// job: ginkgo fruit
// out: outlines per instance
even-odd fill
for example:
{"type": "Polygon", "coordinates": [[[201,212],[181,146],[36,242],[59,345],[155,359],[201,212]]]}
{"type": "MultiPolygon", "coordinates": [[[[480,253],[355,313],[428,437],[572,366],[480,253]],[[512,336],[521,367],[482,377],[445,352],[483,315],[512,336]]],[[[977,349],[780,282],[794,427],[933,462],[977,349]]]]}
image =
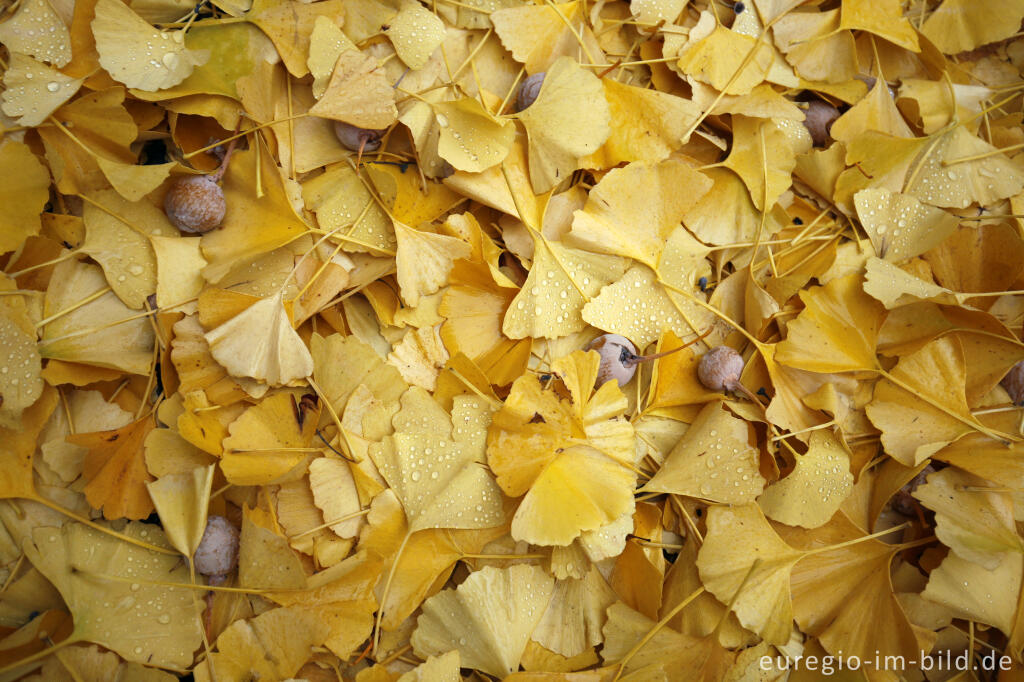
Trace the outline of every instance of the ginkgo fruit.
{"type": "Polygon", "coordinates": [[[523,111],[535,102],[539,94],[547,72],[540,72],[529,76],[523,80],[519,87],[516,99],[516,103],[517,111],[523,111]]]}
{"type": "Polygon", "coordinates": [[[207,525],[201,541],[194,555],[195,569],[200,573],[209,577],[213,583],[222,582],[238,565],[239,531],[228,519],[222,516],[214,515],[208,518],[207,525]]]}

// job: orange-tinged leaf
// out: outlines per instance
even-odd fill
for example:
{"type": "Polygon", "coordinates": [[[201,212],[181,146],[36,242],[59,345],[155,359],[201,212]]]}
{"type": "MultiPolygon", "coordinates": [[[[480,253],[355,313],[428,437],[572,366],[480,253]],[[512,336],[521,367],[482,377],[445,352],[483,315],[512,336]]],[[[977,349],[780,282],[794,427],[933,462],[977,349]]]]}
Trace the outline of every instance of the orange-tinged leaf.
{"type": "Polygon", "coordinates": [[[86,481],[85,494],[91,505],[102,510],[106,519],[144,519],[155,509],[145,484],[154,480],[146,468],[143,445],[149,432],[156,427],[154,418],[149,415],[117,430],[73,435],[68,437],[68,442],[87,448],[89,452],[85,459],[83,476],[86,481]]]}

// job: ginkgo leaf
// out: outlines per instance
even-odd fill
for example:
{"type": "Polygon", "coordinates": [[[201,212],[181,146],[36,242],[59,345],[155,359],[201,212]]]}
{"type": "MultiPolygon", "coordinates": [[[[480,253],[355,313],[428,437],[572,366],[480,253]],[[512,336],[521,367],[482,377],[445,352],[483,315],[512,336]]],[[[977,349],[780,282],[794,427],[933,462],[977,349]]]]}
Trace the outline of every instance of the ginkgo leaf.
{"type": "Polygon", "coordinates": [[[580,654],[589,648],[601,644],[603,640],[601,629],[605,622],[607,608],[617,601],[617,596],[596,567],[591,566],[584,577],[556,580],[551,599],[540,622],[533,633],[531,638],[546,648],[563,656],[572,657],[580,654]]]}
{"type": "Polygon", "coordinates": [[[162,211],[146,202],[128,202],[114,192],[108,190],[91,195],[92,203],[86,203],[82,210],[86,228],[86,238],[79,248],[101,265],[112,289],[128,307],[142,309],[148,296],[156,292],[157,283],[156,260],[148,235],[167,235],[166,239],[174,239],[177,233],[162,211]]]}
{"type": "Polygon", "coordinates": [[[904,14],[902,6],[898,0],[855,0],[852,2],[844,3],[842,7],[840,28],[844,29],[866,31],[879,36],[894,44],[913,52],[920,51],[916,29],[904,14]]]}
{"type": "Polygon", "coordinates": [[[937,133],[933,151],[924,157],[908,182],[905,191],[919,198],[922,202],[940,207],[965,208],[973,203],[987,205],[1016,194],[1024,187],[1024,173],[1010,160],[993,146],[971,133],[964,126],[956,126],[947,132],[937,133]]]}
{"type": "Polygon", "coordinates": [[[438,373],[449,359],[449,355],[440,336],[438,328],[433,326],[409,331],[388,356],[388,362],[398,368],[404,380],[410,385],[419,386],[429,391],[434,391],[437,385],[438,373]]]}
{"type": "Polygon", "coordinates": [[[92,506],[103,511],[105,518],[112,519],[124,518],[135,519],[145,519],[153,510],[153,504],[146,486],[153,478],[145,467],[143,444],[148,434],[156,425],[153,418],[143,418],[117,430],[104,432],[78,434],[68,437],[68,441],[90,450],[84,461],[83,476],[86,482],[85,494],[92,506]]]}
{"type": "Polygon", "coordinates": [[[594,393],[599,361],[597,352],[578,352],[555,361],[552,367],[573,394],[573,402],[569,403],[550,391],[543,391],[535,376],[526,375],[516,380],[504,407],[496,413],[487,438],[488,463],[505,493],[511,496],[526,495],[512,521],[512,536],[535,544],[567,546],[584,531],[592,531],[611,524],[633,507],[632,488],[636,476],[626,465],[633,463],[632,426],[619,417],[627,404],[616,382],[607,382],[594,393]],[[542,415],[540,423],[533,421],[534,415],[542,415]]]}
{"type": "Polygon", "coordinates": [[[919,649],[915,630],[896,595],[891,577],[891,565],[899,547],[877,539],[869,539],[841,511],[827,524],[813,531],[777,526],[784,540],[792,546],[814,552],[799,561],[792,572],[791,586],[794,614],[801,630],[818,637],[827,651],[837,654],[841,649],[844,655],[870,657],[876,654],[914,656],[919,649]]]}
{"type": "Polygon", "coordinates": [[[443,40],[445,31],[444,23],[432,12],[418,5],[411,5],[398,12],[388,23],[388,27],[385,32],[391,41],[400,59],[412,69],[422,69],[428,62],[431,55],[443,40]]]}
{"type": "Polygon", "coordinates": [[[22,412],[21,419],[15,427],[0,426],[0,433],[6,445],[0,452],[0,498],[35,498],[34,472],[33,461],[36,451],[37,440],[48,422],[59,400],[56,389],[44,386],[40,398],[22,412]]]}
{"type": "MultiPolygon", "coordinates": [[[[580,161],[582,167],[612,168],[623,162],[643,161],[649,163],[661,161],[682,145],[685,133],[700,114],[699,107],[692,101],[661,91],[624,84],[612,79],[602,79],[605,99],[609,104],[611,133],[599,150],[580,161]]],[[[631,4],[631,9],[635,14],[637,7],[631,4]]]]}
{"type": "Polygon", "coordinates": [[[459,682],[462,678],[460,672],[461,663],[458,650],[453,650],[437,656],[428,656],[425,662],[401,676],[397,682],[459,682]]]}
{"type": "Polygon", "coordinates": [[[212,677],[208,665],[196,666],[196,677],[204,682],[216,679],[226,682],[240,682],[251,679],[291,679],[311,656],[313,648],[321,645],[327,635],[327,625],[311,613],[292,608],[275,608],[250,619],[237,620],[221,633],[216,642],[216,651],[211,654],[210,661],[216,677],[212,677]]]}
{"type": "Polygon", "coordinates": [[[471,250],[469,244],[455,237],[427,232],[415,229],[395,220],[393,224],[398,246],[396,258],[397,276],[403,300],[410,306],[417,305],[421,297],[438,291],[446,280],[455,260],[469,257],[471,250]]]}
{"type": "Polygon", "coordinates": [[[315,414],[297,418],[304,413],[295,407],[299,397],[290,392],[281,392],[269,396],[257,404],[249,408],[228,427],[229,436],[223,440],[224,454],[220,462],[221,469],[229,482],[236,485],[265,485],[285,482],[302,475],[313,454],[310,447],[316,428],[317,419],[315,414]]]}
{"type": "Polygon", "coordinates": [[[602,287],[620,278],[625,270],[626,262],[621,258],[596,254],[572,248],[536,235],[534,239],[534,259],[527,279],[506,312],[502,327],[503,333],[510,338],[542,337],[555,338],[579,331],[585,326],[580,310],[588,300],[596,296],[602,287]]]}
{"type": "Polygon", "coordinates": [[[395,434],[370,449],[370,453],[379,470],[401,501],[409,521],[410,532],[427,528],[487,528],[500,524],[504,518],[500,490],[483,466],[484,452],[483,434],[490,420],[489,407],[477,398],[457,396],[450,416],[422,389],[413,386],[402,397],[402,408],[393,419],[395,434]]]}
{"type": "Polygon", "coordinates": [[[942,4],[930,13],[920,27],[921,33],[940,50],[947,54],[955,54],[971,50],[986,44],[1000,41],[1013,35],[1019,22],[1024,16],[1024,2],[1017,0],[1006,2],[1002,0],[945,0],[942,4]]]}
{"type": "Polygon", "coordinates": [[[462,665],[501,678],[518,669],[523,652],[552,595],[554,580],[538,566],[517,565],[502,569],[487,567],[473,573],[455,590],[445,590],[426,601],[411,640],[415,652],[422,657],[440,654],[454,649],[458,651],[462,665]],[[494,614],[501,614],[499,619],[494,619],[494,614]]]}
{"type": "Polygon", "coordinates": [[[244,17],[269,37],[289,72],[299,79],[307,74],[306,59],[310,50],[310,36],[318,16],[325,16],[339,23],[344,13],[344,4],[339,0],[328,0],[296,6],[281,0],[253,0],[251,9],[244,17]]]}
{"type": "Polygon", "coordinates": [[[344,163],[327,168],[323,174],[303,184],[303,199],[306,207],[316,213],[317,221],[324,230],[341,235],[341,240],[346,251],[355,252],[391,252],[395,247],[395,236],[392,221],[374,199],[354,169],[344,163]]]}
{"type": "Polygon", "coordinates": [[[161,519],[162,526],[171,545],[185,556],[190,557],[194,554],[202,539],[207,525],[207,510],[213,481],[214,467],[212,466],[198,467],[187,473],[166,475],[147,483],[147,489],[161,519]]]}
{"type": "Polygon", "coordinates": [[[570,57],[575,58],[582,47],[591,63],[597,63],[604,57],[593,32],[583,19],[584,6],[576,0],[568,2],[548,5],[517,5],[496,10],[489,17],[502,44],[513,56],[516,61],[524,64],[528,74],[550,71],[560,57],[570,57]]]}
{"type": "Polygon", "coordinates": [[[770,44],[719,25],[709,34],[689,46],[679,59],[678,66],[682,71],[726,94],[745,94],[764,81],[772,64],[773,54],[770,44]]]}
{"type": "MultiPolygon", "coordinates": [[[[76,523],[69,523],[60,528],[44,527],[37,528],[25,545],[26,557],[61,592],[75,620],[74,638],[99,644],[116,652],[126,660],[182,671],[192,664],[194,651],[202,645],[202,603],[191,589],[172,587],[174,583],[189,583],[188,567],[177,555],[155,553],[76,523]]],[[[122,531],[129,537],[162,547],[168,547],[159,526],[131,523],[122,531]]]]}
{"type": "Polygon", "coordinates": [[[984,491],[985,480],[954,468],[947,468],[928,476],[926,484],[918,487],[912,494],[935,513],[935,536],[956,554],[989,570],[997,569],[1007,553],[1024,553],[1024,542],[1016,531],[1013,504],[1010,494],[998,491],[984,491]]]}
{"type": "Polygon", "coordinates": [[[285,385],[311,375],[314,368],[312,357],[301,339],[292,327],[283,303],[283,292],[276,296],[262,299],[228,321],[206,333],[205,337],[210,347],[211,354],[232,376],[252,378],[270,385],[285,385]]]}
{"type": "Polygon", "coordinates": [[[778,344],[774,359],[782,364],[805,370],[824,373],[831,372],[874,370],[877,366],[875,349],[884,311],[878,302],[863,292],[859,275],[854,274],[832,280],[826,286],[800,291],[800,297],[806,307],[788,326],[788,337],[778,344]]]}
{"type": "Polygon", "coordinates": [[[1024,557],[1018,552],[1007,553],[995,569],[989,570],[954,553],[948,554],[939,566],[931,571],[927,585],[921,594],[924,599],[940,604],[950,610],[954,616],[993,626],[1009,634],[1013,628],[1018,601],[1022,586],[1021,573],[1024,557]]]}
{"type": "Polygon", "coordinates": [[[345,50],[358,50],[356,46],[340,28],[336,23],[326,16],[321,15],[316,17],[310,38],[309,55],[307,62],[307,66],[314,79],[312,90],[314,96],[319,99],[323,94],[339,57],[345,50]]]}
{"type": "MultiPolygon", "coordinates": [[[[591,72],[583,69],[572,59],[564,57],[555,61],[546,72],[539,94],[533,104],[516,115],[526,129],[529,140],[529,169],[530,179],[535,193],[544,193],[567,178],[579,166],[579,159],[597,150],[610,135],[610,109],[604,97],[601,81],[591,72]]],[[[548,7],[538,8],[547,11],[548,7]]]]}
{"type": "Polygon", "coordinates": [[[864,292],[879,301],[890,310],[915,301],[932,301],[936,303],[957,303],[968,295],[956,293],[930,282],[925,281],[889,262],[873,256],[867,260],[865,272],[864,292]]]}
{"type": "Polygon", "coordinates": [[[208,55],[185,48],[183,32],[159,31],[142,19],[125,4],[117,0],[97,0],[94,18],[91,24],[100,63],[114,79],[130,87],[145,91],[156,91],[177,85],[190,75],[195,67],[205,63],[208,55]]]}
{"type": "Polygon", "coordinates": [[[840,13],[838,9],[821,12],[794,12],[780,18],[771,29],[776,44],[799,75],[804,79],[831,83],[847,81],[857,75],[858,67],[856,44],[851,32],[840,29],[840,13]]]}
{"type": "Polygon", "coordinates": [[[288,539],[281,534],[276,519],[268,512],[260,508],[244,507],[239,545],[238,566],[238,581],[246,587],[273,589],[296,590],[307,586],[307,576],[299,556],[290,548],[288,539]]]}
{"type": "Polygon", "coordinates": [[[903,356],[889,376],[881,378],[875,388],[872,401],[866,407],[867,415],[882,432],[882,442],[886,452],[906,466],[914,466],[950,443],[979,428],[983,428],[971,414],[965,395],[966,368],[962,345],[955,337],[943,336],[929,343],[918,351],[903,356]]]}
{"type": "Polygon", "coordinates": [[[919,255],[939,244],[956,229],[958,220],[949,213],[921,203],[915,197],[878,188],[861,190],[854,195],[854,201],[860,221],[872,242],[878,256],[894,263],[919,255]]]}
{"type": "Polygon", "coordinates": [[[759,453],[751,444],[747,424],[724,409],[723,402],[711,402],[704,407],[658,471],[641,490],[686,495],[729,504],[744,504],[753,500],[764,489],[765,481],[759,470],[759,453]]]}
{"type": "Polygon", "coordinates": [[[65,66],[72,58],[71,37],[67,26],[55,9],[45,0],[27,0],[19,6],[16,14],[0,25],[0,40],[12,55],[19,53],[50,63],[59,68],[65,66]]]}
{"type": "Polygon", "coordinates": [[[854,478],[850,470],[850,455],[840,440],[827,430],[818,430],[811,435],[806,453],[796,458],[794,470],[781,480],[768,486],[757,500],[765,515],[773,520],[792,526],[815,528],[827,523],[852,491],[854,478]]]}
{"type": "Polygon", "coordinates": [[[0,315],[0,345],[7,354],[6,359],[0,369],[0,424],[6,427],[19,428],[22,411],[35,403],[42,393],[44,384],[41,374],[42,370],[41,357],[37,349],[34,329],[28,332],[8,315],[0,315]]]}
{"type": "MultiPolygon", "coordinates": [[[[12,52],[10,56],[10,64],[3,77],[4,88],[2,111],[10,117],[21,117],[16,120],[19,126],[37,126],[74,95],[82,85],[83,80],[70,77],[23,54],[12,52]]],[[[1,28],[8,24],[0,24],[1,28]]]]}
{"type": "MultiPolygon", "coordinates": [[[[324,518],[330,521],[353,515],[361,510],[360,500],[354,479],[348,464],[340,459],[328,457],[320,457],[311,462],[309,468],[310,487],[317,506],[322,510],[324,518]]],[[[356,536],[361,526],[361,518],[355,517],[344,521],[333,523],[329,528],[342,538],[352,538],[356,536]]]]}
{"type": "Polygon", "coordinates": [[[742,116],[734,116],[732,152],[723,164],[741,177],[748,189],[754,206],[759,210],[767,211],[790,186],[792,173],[796,162],[792,147],[778,125],[770,121],[742,116]]]}
{"type": "Polygon", "coordinates": [[[153,235],[149,238],[156,260],[156,291],[157,305],[162,309],[171,311],[183,309],[183,305],[197,299],[205,284],[201,272],[208,262],[202,257],[199,239],[185,239],[153,235]]]}
{"type": "Polygon", "coordinates": [[[39,233],[41,223],[39,216],[48,200],[49,173],[26,144],[7,138],[0,147],[0,173],[6,179],[0,191],[0,251],[4,253],[18,249],[27,237],[39,233]]]}
{"type": "Polygon", "coordinates": [[[396,367],[386,363],[372,348],[355,337],[333,334],[326,337],[315,335],[311,338],[310,348],[315,368],[313,376],[324,395],[324,399],[330,401],[337,411],[343,411],[352,395],[361,384],[377,399],[384,403],[396,402],[405,391],[407,387],[396,367]]]}
{"type": "Polygon", "coordinates": [[[696,563],[705,587],[721,601],[730,605],[743,625],[760,634],[766,641],[782,643],[788,640],[792,629],[793,607],[790,595],[790,572],[804,554],[786,544],[772,529],[756,504],[734,507],[712,506],[707,513],[708,530],[696,563]]]}
{"type": "Polygon", "coordinates": [[[611,171],[592,189],[582,210],[575,211],[570,238],[584,248],[593,251],[632,258],[655,269],[669,236],[679,224],[688,207],[711,188],[712,183],[707,177],[678,161],[670,160],[654,164],[634,163],[611,171]]]}
{"type": "Polygon", "coordinates": [[[511,121],[497,119],[490,115],[475,98],[463,98],[452,102],[440,102],[432,105],[439,134],[437,145],[438,154],[457,170],[472,172],[480,172],[503,161],[508,154],[515,135],[515,128],[511,121]]]}
{"type": "Polygon", "coordinates": [[[320,100],[308,110],[311,115],[337,120],[359,127],[370,129],[384,129],[397,120],[394,91],[376,60],[356,50],[346,50],[339,56],[332,75],[320,100]]]}

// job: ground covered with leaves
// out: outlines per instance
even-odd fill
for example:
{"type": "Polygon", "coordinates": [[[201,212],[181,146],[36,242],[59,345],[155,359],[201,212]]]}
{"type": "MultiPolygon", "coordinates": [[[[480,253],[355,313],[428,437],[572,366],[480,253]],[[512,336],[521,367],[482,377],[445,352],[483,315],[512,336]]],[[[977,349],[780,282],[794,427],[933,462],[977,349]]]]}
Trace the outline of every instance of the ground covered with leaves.
{"type": "Polygon", "coordinates": [[[0,15],[0,345],[0,680],[451,682],[462,679],[573,682],[821,679],[825,660],[847,680],[1024,680],[1024,413],[1024,253],[1023,0],[756,0],[734,3],[704,0],[317,0],[13,0],[0,15]]]}

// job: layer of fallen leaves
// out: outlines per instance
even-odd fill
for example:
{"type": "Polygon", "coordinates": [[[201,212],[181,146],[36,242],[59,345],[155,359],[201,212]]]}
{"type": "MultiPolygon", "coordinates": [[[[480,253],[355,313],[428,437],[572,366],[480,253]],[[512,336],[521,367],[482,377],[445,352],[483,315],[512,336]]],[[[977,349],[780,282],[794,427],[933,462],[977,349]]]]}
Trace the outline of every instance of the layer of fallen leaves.
{"type": "Polygon", "coordinates": [[[712,1],[290,0],[17,0],[3,3],[0,191],[0,678],[38,680],[283,680],[396,682],[499,678],[574,682],[810,679],[784,669],[799,656],[904,656],[908,670],[846,672],[844,679],[947,679],[915,669],[922,654],[1010,657],[1016,679],[1024,674],[1024,450],[1019,386],[1003,378],[1024,356],[1023,0],[712,1]],[[222,227],[201,236],[180,234],[163,215],[163,197],[175,178],[216,169],[233,130],[240,140],[222,181],[228,210],[222,227]],[[238,567],[212,590],[191,559],[212,514],[240,528],[238,567]],[[642,367],[628,385],[595,385],[601,358],[586,346],[603,332],[624,335],[643,352],[677,351],[642,367]],[[744,354],[743,392],[717,393],[697,380],[699,357],[720,344],[744,354]],[[347,150],[335,135],[336,122],[385,132],[380,149],[347,150]],[[519,83],[545,73],[533,104],[520,109],[519,83]]]}

